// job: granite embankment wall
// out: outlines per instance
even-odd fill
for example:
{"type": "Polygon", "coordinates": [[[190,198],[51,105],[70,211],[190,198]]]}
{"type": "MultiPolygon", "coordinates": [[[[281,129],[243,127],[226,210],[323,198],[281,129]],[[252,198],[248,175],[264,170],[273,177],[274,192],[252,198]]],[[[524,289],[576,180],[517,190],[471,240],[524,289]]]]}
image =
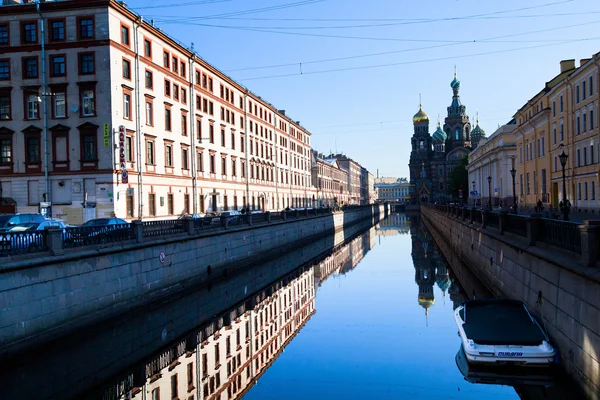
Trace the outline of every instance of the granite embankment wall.
{"type": "Polygon", "coordinates": [[[211,233],[171,236],[141,243],[131,243],[108,247],[96,247],[60,256],[46,256],[0,264],[0,354],[9,354],[49,340],[102,319],[121,314],[148,303],[172,295],[189,287],[231,274],[237,269],[248,268],[328,235],[332,235],[361,221],[376,222],[388,212],[382,204],[327,215],[277,222],[266,225],[242,226],[211,233]],[[160,260],[161,251],[166,256],[160,260]]]}
{"type": "Polygon", "coordinates": [[[480,280],[497,296],[508,297],[524,301],[545,327],[553,343],[558,349],[562,365],[581,387],[589,398],[595,399],[600,398],[600,270],[595,267],[584,267],[578,264],[578,257],[556,248],[529,246],[525,239],[507,234],[501,235],[498,229],[482,228],[480,224],[458,219],[428,207],[421,207],[421,213],[436,242],[451,265],[458,258],[471,269],[480,280]]]}

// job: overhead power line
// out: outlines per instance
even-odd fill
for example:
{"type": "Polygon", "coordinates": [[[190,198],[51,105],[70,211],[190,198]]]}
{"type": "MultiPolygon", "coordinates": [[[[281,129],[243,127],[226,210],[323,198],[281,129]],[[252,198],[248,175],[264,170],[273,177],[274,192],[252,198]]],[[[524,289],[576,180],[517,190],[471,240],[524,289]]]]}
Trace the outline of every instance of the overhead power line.
{"type": "Polygon", "coordinates": [[[468,58],[487,55],[504,53],[538,48],[554,46],[584,41],[595,40],[600,39],[600,35],[596,37],[593,37],[575,40],[570,40],[559,43],[545,44],[533,46],[529,46],[507,49],[477,53],[462,55],[457,55],[419,60],[418,60],[372,65],[340,68],[335,69],[312,71],[275,75],[255,77],[252,78],[238,79],[240,81],[245,81],[278,78],[305,75],[311,75],[346,71],[370,69],[413,64],[446,60],[468,58]]]}
{"type": "Polygon", "coordinates": [[[217,3],[228,2],[233,0],[205,0],[193,1],[181,3],[172,3],[168,5],[150,5],[156,0],[151,0],[147,5],[138,7],[134,7],[135,10],[148,9],[153,9],[169,7],[169,8],[178,7],[184,7],[200,5],[217,3]]]}

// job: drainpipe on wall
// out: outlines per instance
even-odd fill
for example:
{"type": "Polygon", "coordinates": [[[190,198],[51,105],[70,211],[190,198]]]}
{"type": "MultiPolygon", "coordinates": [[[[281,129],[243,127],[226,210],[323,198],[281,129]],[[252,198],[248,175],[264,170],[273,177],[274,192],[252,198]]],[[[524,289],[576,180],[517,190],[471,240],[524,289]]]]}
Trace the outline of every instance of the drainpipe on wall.
{"type": "Polygon", "coordinates": [[[244,97],[244,146],[246,162],[246,169],[245,173],[246,177],[246,201],[244,207],[248,213],[250,197],[249,196],[249,182],[250,176],[249,172],[250,162],[248,155],[248,142],[249,142],[247,126],[248,126],[247,107],[248,107],[247,103],[248,89],[245,90],[244,97]]]}
{"type": "Polygon", "coordinates": [[[192,55],[189,67],[190,91],[190,100],[188,104],[190,105],[190,116],[189,120],[190,126],[190,141],[191,151],[190,153],[192,157],[191,161],[192,175],[193,212],[193,214],[197,214],[197,175],[196,160],[197,158],[195,140],[195,109],[194,76],[195,72],[194,67],[196,55],[194,49],[194,43],[191,43],[191,49],[192,55]]]}
{"type": "Polygon", "coordinates": [[[140,70],[139,53],[139,35],[138,31],[143,22],[143,17],[139,16],[139,22],[134,22],[135,30],[134,44],[135,50],[135,73],[136,107],[136,123],[137,143],[138,149],[137,153],[138,175],[138,217],[140,221],[143,219],[143,187],[142,148],[142,138],[140,114],[140,98],[141,94],[140,81],[140,75],[139,68],[140,70]]]}
{"type": "MultiPolygon", "coordinates": [[[[48,94],[47,88],[46,73],[45,40],[44,19],[40,9],[40,3],[36,2],[36,9],[40,17],[41,54],[42,93],[43,121],[44,158],[45,194],[44,201],[51,204],[51,191],[49,177],[49,155],[48,132],[47,126],[48,122],[47,113],[47,100],[46,98],[48,94]]],[[[51,207],[48,217],[52,217],[51,207]]]]}
{"type": "Polygon", "coordinates": [[[276,203],[272,205],[274,206],[276,210],[280,210],[279,202],[278,185],[279,173],[278,168],[278,164],[279,164],[277,160],[278,154],[278,141],[276,123],[276,114],[274,111],[273,116],[273,125],[275,137],[275,183],[276,199],[276,203]]]}

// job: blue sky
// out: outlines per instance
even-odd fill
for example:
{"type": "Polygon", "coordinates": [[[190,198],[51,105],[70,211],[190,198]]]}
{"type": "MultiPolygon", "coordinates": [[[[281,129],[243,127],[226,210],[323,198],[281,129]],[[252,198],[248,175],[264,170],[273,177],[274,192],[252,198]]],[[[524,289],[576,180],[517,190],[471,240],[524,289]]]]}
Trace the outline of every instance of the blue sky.
{"type": "Polygon", "coordinates": [[[596,0],[418,0],[136,0],[129,0],[126,5],[148,19],[154,19],[156,26],[188,46],[193,42],[199,55],[296,120],[312,133],[312,147],[322,152],[343,152],[379,176],[407,176],[413,115],[418,111],[420,93],[424,109],[431,119],[430,132],[435,131],[438,113],[443,121],[452,95],[450,86],[455,64],[461,84],[461,99],[473,121],[478,111],[481,127],[490,135],[498,126],[510,120],[513,114],[549,80],[559,73],[559,60],[587,58],[600,51],[600,3],[596,0]]]}

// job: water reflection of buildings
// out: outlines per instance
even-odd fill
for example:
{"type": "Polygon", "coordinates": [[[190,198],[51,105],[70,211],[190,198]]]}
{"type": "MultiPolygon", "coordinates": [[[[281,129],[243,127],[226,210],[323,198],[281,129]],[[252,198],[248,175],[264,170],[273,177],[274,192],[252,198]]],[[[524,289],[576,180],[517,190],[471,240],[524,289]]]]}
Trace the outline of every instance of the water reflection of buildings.
{"type": "Polygon", "coordinates": [[[437,283],[438,287],[442,292],[444,302],[445,300],[446,292],[450,290],[452,283],[446,262],[435,244],[431,235],[422,221],[419,216],[410,216],[410,227],[413,263],[415,268],[415,280],[418,287],[418,302],[425,310],[425,315],[428,316],[428,310],[435,304],[434,287],[437,283]]]}
{"type": "Polygon", "coordinates": [[[145,364],[145,383],[136,387],[134,373],[106,393],[104,398],[135,399],[231,399],[240,398],[265,371],[283,349],[314,313],[314,268],[310,267],[277,282],[204,326],[195,334],[179,342],[145,364]],[[111,393],[122,393],[112,397],[111,393]]]}
{"type": "Polygon", "coordinates": [[[335,249],[332,254],[309,267],[305,267],[272,284],[262,291],[204,324],[196,332],[181,340],[128,375],[104,393],[104,400],[121,399],[159,400],[164,399],[239,399],[251,388],[315,312],[315,288],[331,275],[353,269],[374,245],[375,231],[371,229],[335,249]]]}
{"type": "Polygon", "coordinates": [[[409,229],[409,221],[405,213],[392,213],[385,219],[376,225],[375,229],[378,236],[392,236],[400,234],[408,234],[410,230],[409,229]]]}

